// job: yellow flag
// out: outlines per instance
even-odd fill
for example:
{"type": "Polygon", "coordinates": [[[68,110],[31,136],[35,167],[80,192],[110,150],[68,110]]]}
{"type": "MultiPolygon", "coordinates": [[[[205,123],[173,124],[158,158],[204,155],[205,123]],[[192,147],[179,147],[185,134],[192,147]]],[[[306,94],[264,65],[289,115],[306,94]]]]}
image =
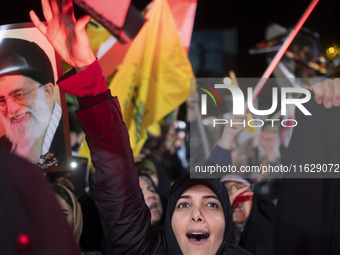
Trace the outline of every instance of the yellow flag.
{"type": "Polygon", "coordinates": [[[121,106],[124,120],[129,130],[130,140],[134,155],[138,154],[146,139],[146,131],[149,126],[157,122],[187,99],[190,93],[190,80],[193,76],[192,69],[186,53],[181,43],[173,16],[166,0],[155,0],[150,10],[146,15],[146,22],[132,43],[121,65],[109,86],[113,94],[118,96],[121,106]]]}
{"type": "Polygon", "coordinates": [[[112,36],[110,32],[99,23],[93,19],[91,19],[91,23],[88,24],[86,28],[87,33],[90,40],[91,47],[94,52],[96,52],[99,48],[106,40],[112,36]]]}

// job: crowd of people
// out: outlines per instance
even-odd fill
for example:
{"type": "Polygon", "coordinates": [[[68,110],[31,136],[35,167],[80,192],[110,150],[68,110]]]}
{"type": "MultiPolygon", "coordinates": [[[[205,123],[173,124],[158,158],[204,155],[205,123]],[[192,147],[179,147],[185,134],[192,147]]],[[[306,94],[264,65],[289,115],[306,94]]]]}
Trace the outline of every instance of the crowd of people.
{"type": "MultiPolygon", "coordinates": [[[[16,154],[31,153],[30,163],[8,152],[0,151],[2,166],[0,170],[0,194],[1,208],[0,254],[11,254],[185,254],[246,254],[262,255],[281,254],[340,254],[340,221],[337,216],[340,211],[340,194],[337,180],[299,180],[284,179],[279,175],[252,174],[247,176],[227,174],[221,178],[190,178],[188,163],[189,155],[188,136],[178,135],[177,131],[173,130],[159,137],[150,137],[139,155],[134,157],[131,148],[127,129],[123,121],[118,98],[113,96],[107,86],[97,59],[91,49],[85,27],[91,18],[87,15],[76,21],[72,1],[42,0],[43,11],[46,22],[41,22],[34,11],[29,12],[32,22],[47,39],[62,58],[74,68],[56,82],[62,90],[77,97],[79,104],[77,116],[85,134],[95,170],[91,179],[90,191],[78,198],[72,193],[72,185],[64,177],[53,180],[54,184],[48,184],[45,177],[32,164],[39,164],[38,148],[43,146],[45,138],[40,131],[36,144],[29,148],[13,147],[16,140],[9,137],[11,152],[16,154]]],[[[225,126],[206,163],[240,166],[246,164],[278,165],[284,162],[295,162],[302,157],[306,162],[314,156],[321,161],[337,163],[337,122],[336,118],[340,104],[340,79],[327,79],[312,86],[314,99],[310,103],[317,113],[308,119],[301,115],[295,116],[305,121],[293,135],[290,147],[281,149],[279,125],[264,125],[256,138],[248,135],[247,139],[240,138],[245,128],[241,126],[225,126]],[[303,134],[305,128],[311,126],[312,118],[320,118],[325,121],[331,116],[335,119],[331,129],[325,126],[303,134]],[[324,146],[303,151],[306,141],[312,138],[317,145],[322,142],[324,146]],[[325,149],[329,158],[325,158],[325,149]]],[[[33,71],[18,59],[8,56],[9,61],[0,61],[0,85],[8,88],[0,97],[1,118],[8,118],[13,127],[22,118],[32,118],[25,110],[33,107],[29,103],[37,96],[47,100],[53,91],[54,81],[35,76],[47,67],[36,66],[33,71]],[[19,87],[13,92],[10,87],[11,83],[19,87]]],[[[230,116],[236,123],[244,120],[246,116],[230,116]]],[[[53,115],[56,105],[52,101],[47,112],[53,115]]],[[[14,40],[10,45],[21,42],[14,40]]],[[[187,127],[192,119],[188,118],[187,127]]]]}

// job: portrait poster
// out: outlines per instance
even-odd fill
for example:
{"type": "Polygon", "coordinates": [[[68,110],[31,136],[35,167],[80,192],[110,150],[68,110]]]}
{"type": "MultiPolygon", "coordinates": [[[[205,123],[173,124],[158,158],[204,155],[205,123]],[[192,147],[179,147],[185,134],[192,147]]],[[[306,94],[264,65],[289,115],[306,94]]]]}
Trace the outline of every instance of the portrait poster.
{"type": "Polygon", "coordinates": [[[7,150],[25,158],[47,172],[62,171],[67,170],[67,166],[71,157],[68,118],[65,96],[56,83],[58,79],[62,74],[61,61],[51,44],[47,40],[32,23],[0,25],[0,148],[7,150]]]}

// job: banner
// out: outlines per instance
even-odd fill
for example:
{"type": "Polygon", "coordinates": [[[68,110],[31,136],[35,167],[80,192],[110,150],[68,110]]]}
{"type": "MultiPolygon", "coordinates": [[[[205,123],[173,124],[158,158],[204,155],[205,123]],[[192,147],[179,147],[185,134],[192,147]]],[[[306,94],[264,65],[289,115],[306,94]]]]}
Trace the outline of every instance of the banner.
{"type": "Polygon", "coordinates": [[[131,146],[136,156],[142,147],[147,137],[146,132],[147,127],[163,118],[167,114],[173,110],[187,99],[190,93],[190,78],[193,78],[191,66],[178,34],[178,31],[170,9],[166,0],[156,0],[151,8],[146,15],[147,21],[144,25],[139,33],[132,43],[121,65],[109,86],[114,95],[117,95],[120,101],[124,120],[129,130],[131,146]]]}

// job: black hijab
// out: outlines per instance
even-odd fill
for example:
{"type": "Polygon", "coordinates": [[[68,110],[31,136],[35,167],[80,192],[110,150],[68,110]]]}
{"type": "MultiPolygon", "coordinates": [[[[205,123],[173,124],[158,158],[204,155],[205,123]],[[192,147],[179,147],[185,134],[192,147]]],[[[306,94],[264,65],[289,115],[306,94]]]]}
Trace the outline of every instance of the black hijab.
{"type": "Polygon", "coordinates": [[[223,242],[215,255],[226,254],[250,254],[238,247],[233,243],[233,232],[232,211],[230,205],[229,198],[226,190],[223,184],[216,179],[190,179],[190,175],[186,175],[174,183],[171,190],[165,217],[165,236],[164,236],[167,249],[167,253],[173,255],[177,255],[182,254],[181,250],[172,229],[171,222],[172,216],[174,212],[176,204],[180,196],[189,188],[196,185],[205,185],[215,193],[222,205],[225,218],[225,230],[223,242]]]}

